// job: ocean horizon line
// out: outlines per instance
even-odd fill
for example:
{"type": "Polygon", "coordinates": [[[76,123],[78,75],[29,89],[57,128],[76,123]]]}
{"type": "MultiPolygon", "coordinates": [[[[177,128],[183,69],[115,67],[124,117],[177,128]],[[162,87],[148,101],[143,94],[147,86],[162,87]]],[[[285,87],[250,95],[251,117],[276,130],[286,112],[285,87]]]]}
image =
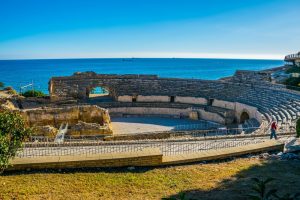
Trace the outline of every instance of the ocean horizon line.
{"type": "Polygon", "coordinates": [[[18,61],[37,60],[77,60],[100,59],[126,59],[130,60],[139,59],[191,59],[204,60],[208,59],[221,60],[264,60],[268,61],[269,60],[278,61],[282,61],[285,59],[265,58],[227,58],[219,57],[221,58],[215,57],[216,58],[204,57],[201,58],[197,57],[82,57],[74,58],[76,57],[72,58],[28,58],[4,59],[0,59],[0,61],[18,61]]]}

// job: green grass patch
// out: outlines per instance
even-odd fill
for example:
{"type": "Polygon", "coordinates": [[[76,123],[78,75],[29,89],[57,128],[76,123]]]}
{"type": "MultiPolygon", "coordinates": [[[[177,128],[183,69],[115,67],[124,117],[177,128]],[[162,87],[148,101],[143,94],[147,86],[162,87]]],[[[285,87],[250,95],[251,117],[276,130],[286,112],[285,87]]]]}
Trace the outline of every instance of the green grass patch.
{"type": "Polygon", "coordinates": [[[257,159],[239,159],[229,162],[227,162],[166,167],[162,168],[140,168],[130,171],[125,168],[117,169],[95,169],[87,171],[61,171],[41,172],[10,174],[0,176],[0,199],[96,199],[160,199],[164,197],[176,196],[181,192],[185,192],[188,198],[201,199],[232,199],[245,199],[251,190],[252,183],[251,178],[256,177],[272,177],[276,179],[273,186],[277,188],[284,188],[285,193],[289,192],[292,193],[299,189],[300,181],[300,163],[296,161],[283,162],[279,161],[269,162],[261,161],[257,159]]]}
{"type": "Polygon", "coordinates": [[[22,96],[27,97],[42,97],[46,96],[42,91],[34,90],[30,90],[26,91],[26,92],[22,94],[22,96]]]}

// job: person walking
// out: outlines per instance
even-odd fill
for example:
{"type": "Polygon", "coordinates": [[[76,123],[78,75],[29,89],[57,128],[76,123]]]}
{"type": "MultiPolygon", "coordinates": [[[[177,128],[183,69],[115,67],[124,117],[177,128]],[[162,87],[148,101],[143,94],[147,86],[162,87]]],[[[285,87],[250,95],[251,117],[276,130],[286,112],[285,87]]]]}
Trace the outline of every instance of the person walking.
{"type": "Polygon", "coordinates": [[[272,139],[274,137],[277,141],[276,129],[277,131],[277,125],[275,121],[273,123],[272,121],[271,128],[271,134],[270,139],[272,139]]]}

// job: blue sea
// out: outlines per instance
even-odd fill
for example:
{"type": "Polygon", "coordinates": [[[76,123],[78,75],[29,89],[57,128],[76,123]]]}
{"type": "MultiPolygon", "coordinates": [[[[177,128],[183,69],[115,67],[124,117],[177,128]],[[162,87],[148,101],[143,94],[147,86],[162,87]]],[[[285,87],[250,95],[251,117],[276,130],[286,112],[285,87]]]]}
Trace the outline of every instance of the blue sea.
{"type": "Polygon", "coordinates": [[[6,86],[13,86],[18,92],[20,87],[33,82],[35,89],[41,90],[46,93],[48,93],[48,82],[51,77],[56,76],[67,76],[71,75],[75,72],[93,71],[97,73],[110,74],[155,74],[161,77],[193,78],[211,80],[215,80],[224,77],[233,75],[237,69],[246,70],[261,70],[281,66],[285,63],[281,60],[259,60],[225,59],[180,59],[178,58],[162,59],[131,58],[133,59],[52,59],[30,60],[0,60],[0,82],[4,82],[6,86]]]}

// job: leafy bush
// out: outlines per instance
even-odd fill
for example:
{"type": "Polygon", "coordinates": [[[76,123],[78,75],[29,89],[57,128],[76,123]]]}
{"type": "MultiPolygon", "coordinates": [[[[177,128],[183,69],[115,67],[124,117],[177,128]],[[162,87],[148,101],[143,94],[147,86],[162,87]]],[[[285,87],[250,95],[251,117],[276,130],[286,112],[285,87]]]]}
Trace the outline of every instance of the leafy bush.
{"type": "Polygon", "coordinates": [[[23,119],[20,114],[16,113],[8,112],[3,112],[1,113],[0,114],[0,172],[1,174],[4,170],[9,164],[9,159],[14,157],[15,156],[18,149],[22,146],[22,142],[25,138],[26,136],[30,135],[32,131],[30,128],[26,128],[25,123],[23,119]]]}
{"type": "Polygon", "coordinates": [[[0,88],[3,88],[4,87],[4,83],[2,82],[0,82],[0,88]]]}
{"type": "Polygon", "coordinates": [[[286,78],[285,83],[286,85],[297,86],[299,87],[300,79],[300,77],[291,77],[287,79],[286,78]]]}
{"type": "Polygon", "coordinates": [[[300,137],[300,118],[298,119],[297,120],[296,125],[296,129],[297,137],[300,137]]]}
{"type": "Polygon", "coordinates": [[[42,97],[46,96],[42,91],[34,90],[29,90],[22,94],[24,97],[42,97]]]}

